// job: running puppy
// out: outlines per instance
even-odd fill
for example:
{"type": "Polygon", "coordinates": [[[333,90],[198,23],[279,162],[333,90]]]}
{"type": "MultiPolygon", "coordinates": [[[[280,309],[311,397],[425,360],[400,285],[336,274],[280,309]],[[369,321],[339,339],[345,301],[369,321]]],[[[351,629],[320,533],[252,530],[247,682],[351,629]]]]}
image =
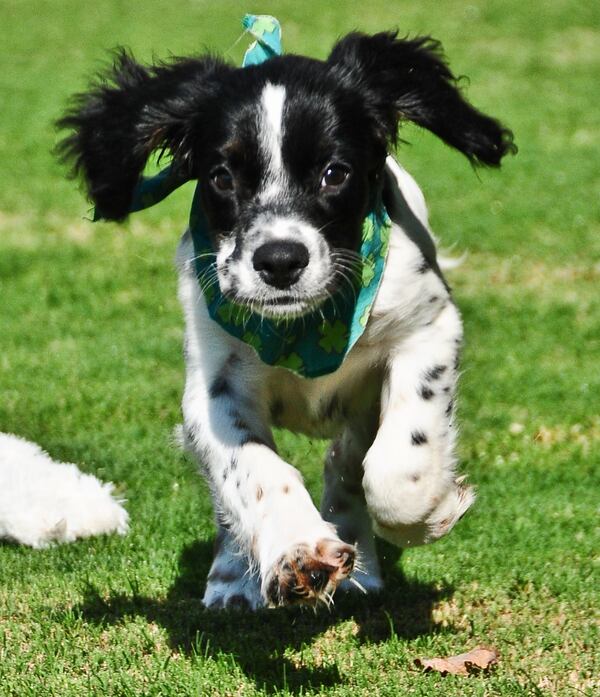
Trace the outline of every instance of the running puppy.
{"type": "Polygon", "coordinates": [[[85,180],[91,200],[106,219],[123,220],[129,214],[142,171],[151,152],[164,151],[172,157],[170,177],[200,181],[190,223],[178,249],[179,293],[186,319],[185,356],[187,377],[183,402],[185,444],[202,467],[212,489],[218,524],[217,548],[203,600],[208,607],[249,606],[328,602],[339,583],[354,580],[369,592],[382,587],[372,532],[401,547],[430,542],[447,533],[474,501],[474,493],[457,478],[453,410],[462,323],[439,268],[422,193],[412,178],[387,153],[396,143],[399,120],[409,120],[429,130],[477,164],[496,166],[513,147],[511,132],[464,101],[435,41],[429,38],[398,39],[396,33],[352,34],[337,42],[326,62],[294,55],[278,56],[256,66],[236,68],[210,55],[144,67],[123,51],[112,69],[76,101],[60,125],[72,130],[61,149],[85,180]],[[320,511],[314,505],[297,470],[276,454],[271,425],[334,440],[325,465],[325,490],[320,511]]]}

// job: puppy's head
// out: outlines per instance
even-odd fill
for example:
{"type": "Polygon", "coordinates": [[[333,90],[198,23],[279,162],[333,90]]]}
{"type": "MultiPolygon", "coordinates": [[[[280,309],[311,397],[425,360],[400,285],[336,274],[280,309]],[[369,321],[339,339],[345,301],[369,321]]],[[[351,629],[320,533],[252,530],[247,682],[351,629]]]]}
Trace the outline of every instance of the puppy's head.
{"type": "Polygon", "coordinates": [[[237,69],[215,58],[181,59],[148,68],[138,64],[125,51],[118,54],[113,68],[86,92],[76,97],[72,108],[58,124],[72,131],[59,146],[62,154],[85,179],[90,197],[107,219],[122,220],[128,215],[133,191],[149,156],[155,151],[166,152],[183,176],[201,182],[202,202],[216,256],[216,276],[223,294],[268,316],[300,315],[319,305],[343,283],[349,283],[360,245],[363,219],[380,192],[386,152],[395,141],[399,120],[408,119],[430,130],[476,163],[498,165],[502,157],[514,148],[510,132],[468,104],[457,89],[453,76],[440,56],[438,44],[428,38],[401,41],[392,32],[369,36],[354,33],[339,41],[326,62],[290,55],[274,58],[258,66],[237,69]]]}

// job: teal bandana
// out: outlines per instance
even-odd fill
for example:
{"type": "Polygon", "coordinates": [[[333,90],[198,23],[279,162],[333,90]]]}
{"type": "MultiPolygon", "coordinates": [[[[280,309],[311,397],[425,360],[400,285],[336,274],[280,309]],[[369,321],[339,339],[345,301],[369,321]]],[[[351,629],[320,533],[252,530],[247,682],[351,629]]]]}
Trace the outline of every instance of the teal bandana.
{"type": "MultiPolygon", "coordinates": [[[[347,355],[364,331],[381,281],[387,255],[391,222],[381,202],[377,202],[364,220],[360,253],[361,260],[354,273],[350,272],[338,291],[311,313],[299,317],[271,319],[255,313],[249,307],[237,305],[223,296],[214,277],[216,256],[208,232],[208,224],[202,208],[199,183],[194,194],[189,221],[189,226],[194,248],[196,274],[205,299],[210,317],[231,335],[253,347],[264,363],[288,369],[304,377],[313,378],[331,373],[338,369],[347,355]]],[[[246,52],[242,67],[258,64],[281,53],[281,32],[278,20],[268,16],[245,15],[243,22],[244,28],[256,39],[246,52]]],[[[130,211],[134,212],[151,206],[160,201],[186,181],[169,167],[152,177],[142,177],[135,190],[130,211]]],[[[96,211],[95,220],[102,216],[96,211]]]]}
{"type": "Polygon", "coordinates": [[[282,54],[281,35],[281,28],[278,20],[271,16],[265,15],[257,15],[246,14],[243,19],[242,23],[246,31],[256,39],[248,48],[243,58],[242,67],[259,64],[274,56],[282,54]]]}

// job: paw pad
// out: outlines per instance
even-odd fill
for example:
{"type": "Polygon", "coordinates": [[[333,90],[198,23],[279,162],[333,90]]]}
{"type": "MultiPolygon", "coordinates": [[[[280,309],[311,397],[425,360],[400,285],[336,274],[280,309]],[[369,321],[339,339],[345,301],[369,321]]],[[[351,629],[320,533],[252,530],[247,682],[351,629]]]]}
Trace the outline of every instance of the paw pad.
{"type": "Polygon", "coordinates": [[[353,547],[338,540],[321,540],[313,547],[306,545],[300,545],[279,559],[268,576],[264,585],[267,602],[272,606],[278,606],[299,603],[315,604],[319,601],[329,604],[337,585],[351,574],[354,565],[355,551],[353,547]]]}

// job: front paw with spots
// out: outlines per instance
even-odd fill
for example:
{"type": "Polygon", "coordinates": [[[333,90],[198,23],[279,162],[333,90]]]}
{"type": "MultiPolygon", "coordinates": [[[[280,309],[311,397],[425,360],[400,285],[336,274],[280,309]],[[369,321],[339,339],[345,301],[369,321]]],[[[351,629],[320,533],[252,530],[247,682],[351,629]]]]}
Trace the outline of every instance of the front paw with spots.
{"type": "Polygon", "coordinates": [[[350,576],[354,566],[355,548],[338,540],[322,539],[314,545],[302,544],[296,546],[278,560],[263,581],[263,593],[268,604],[273,607],[300,603],[315,605],[320,601],[329,605],[339,583],[350,576]]]}

